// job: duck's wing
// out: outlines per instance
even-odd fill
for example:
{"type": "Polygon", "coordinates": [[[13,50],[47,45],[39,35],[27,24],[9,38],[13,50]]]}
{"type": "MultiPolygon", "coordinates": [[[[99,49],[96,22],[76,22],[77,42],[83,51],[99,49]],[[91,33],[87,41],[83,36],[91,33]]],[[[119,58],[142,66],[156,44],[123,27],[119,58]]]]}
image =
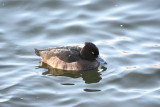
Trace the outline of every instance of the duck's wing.
{"type": "Polygon", "coordinates": [[[80,56],[79,58],[79,52],[80,54],[81,47],[75,46],[69,46],[65,47],[51,48],[49,48],[42,50],[35,49],[35,51],[36,55],[41,56],[42,59],[44,60],[48,60],[53,57],[57,57],[61,60],[65,62],[74,62],[78,60],[79,60],[80,56]]]}

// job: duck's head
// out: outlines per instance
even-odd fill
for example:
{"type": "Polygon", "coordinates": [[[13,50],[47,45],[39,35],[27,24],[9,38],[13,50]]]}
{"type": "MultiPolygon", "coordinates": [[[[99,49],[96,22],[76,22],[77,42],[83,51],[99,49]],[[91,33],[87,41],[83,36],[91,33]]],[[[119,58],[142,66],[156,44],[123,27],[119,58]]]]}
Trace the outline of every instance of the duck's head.
{"type": "Polygon", "coordinates": [[[80,57],[86,60],[91,61],[97,60],[98,61],[102,64],[106,64],[108,63],[99,56],[99,51],[95,44],[94,44],[90,42],[85,42],[85,46],[81,49],[80,53],[80,57]]]}
{"type": "Polygon", "coordinates": [[[81,49],[80,54],[80,55],[83,59],[91,61],[96,60],[97,57],[98,59],[99,52],[98,47],[97,49],[96,45],[90,42],[85,42],[85,46],[81,49]]]}

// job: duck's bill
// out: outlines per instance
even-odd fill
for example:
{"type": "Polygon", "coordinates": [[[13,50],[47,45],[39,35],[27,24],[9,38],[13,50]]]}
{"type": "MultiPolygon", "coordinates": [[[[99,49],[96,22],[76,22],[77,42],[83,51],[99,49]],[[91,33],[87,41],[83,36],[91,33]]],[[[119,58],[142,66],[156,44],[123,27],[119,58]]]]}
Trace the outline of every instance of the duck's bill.
{"type": "Polygon", "coordinates": [[[107,62],[99,56],[95,59],[98,61],[102,64],[107,64],[107,62]]]}

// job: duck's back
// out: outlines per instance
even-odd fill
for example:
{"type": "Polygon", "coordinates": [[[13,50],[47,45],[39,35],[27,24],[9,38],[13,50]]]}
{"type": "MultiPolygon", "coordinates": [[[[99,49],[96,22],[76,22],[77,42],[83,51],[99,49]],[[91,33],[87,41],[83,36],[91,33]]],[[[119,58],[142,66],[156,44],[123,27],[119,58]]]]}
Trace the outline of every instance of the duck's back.
{"type": "Polygon", "coordinates": [[[69,62],[75,62],[79,60],[80,58],[79,54],[81,49],[81,47],[75,46],[67,46],[65,47],[52,48],[48,48],[43,50],[37,50],[38,55],[42,57],[42,59],[47,60],[51,58],[52,57],[57,57],[61,60],[65,62],[71,63],[69,62]]]}

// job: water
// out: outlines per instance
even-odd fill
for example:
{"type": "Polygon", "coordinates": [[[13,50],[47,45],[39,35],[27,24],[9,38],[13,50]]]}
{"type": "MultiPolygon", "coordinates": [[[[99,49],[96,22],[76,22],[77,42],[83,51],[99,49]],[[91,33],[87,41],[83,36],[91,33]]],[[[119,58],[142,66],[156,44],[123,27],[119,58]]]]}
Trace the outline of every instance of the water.
{"type": "Polygon", "coordinates": [[[160,56],[160,19],[159,21],[160,13],[160,2],[156,0],[77,0],[54,0],[50,1],[42,0],[35,1],[29,0],[22,1],[0,0],[0,83],[0,107],[64,107],[147,107],[160,107],[160,56]],[[81,45],[86,41],[90,41],[95,43],[99,48],[102,57],[107,61],[108,65],[101,65],[98,69],[84,72],[66,72],[54,69],[48,70],[44,64],[42,67],[40,58],[34,54],[34,48],[39,48],[41,49],[51,47],[63,46],[79,44],[81,45]]]}

